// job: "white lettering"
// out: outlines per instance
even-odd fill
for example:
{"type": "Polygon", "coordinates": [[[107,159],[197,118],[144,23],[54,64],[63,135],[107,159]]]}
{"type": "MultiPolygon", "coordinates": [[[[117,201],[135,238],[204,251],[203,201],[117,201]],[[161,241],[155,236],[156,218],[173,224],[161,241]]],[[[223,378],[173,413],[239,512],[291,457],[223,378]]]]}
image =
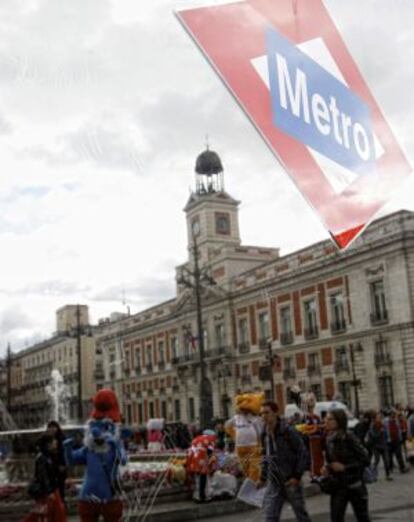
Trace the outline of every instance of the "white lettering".
{"type": "Polygon", "coordinates": [[[357,151],[360,157],[365,161],[369,159],[371,154],[369,140],[366,132],[362,125],[358,122],[356,122],[353,127],[353,138],[355,145],[357,151]],[[362,144],[360,138],[362,138],[362,144]]]}
{"type": "Polygon", "coordinates": [[[311,104],[313,117],[317,128],[323,135],[329,135],[331,131],[330,120],[329,112],[328,107],[324,99],[318,94],[314,94],[312,97],[312,101],[311,104]]]}
{"type": "Polygon", "coordinates": [[[304,72],[297,68],[296,72],[295,89],[295,94],[293,91],[286,60],[285,58],[277,53],[278,83],[279,83],[280,101],[282,107],[287,110],[288,106],[286,92],[287,88],[291,110],[291,111],[295,116],[300,117],[301,111],[301,105],[303,110],[303,118],[306,123],[310,124],[310,120],[309,105],[307,89],[306,76],[304,72]]]}
{"type": "Polygon", "coordinates": [[[343,113],[341,113],[341,117],[343,130],[344,146],[349,149],[350,147],[349,139],[349,135],[348,131],[352,124],[352,122],[351,118],[343,113]]]}
{"type": "Polygon", "coordinates": [[[341,137],[339,133],[339,128],[338,121],[339,111],[336,104],[336,100],[334,97],[330,97],[330,101],[329,108],[331,112],[333,119],[333,123],[334,135],[337,142],[341,145],[342,145],[342,141],[341,137]]]}

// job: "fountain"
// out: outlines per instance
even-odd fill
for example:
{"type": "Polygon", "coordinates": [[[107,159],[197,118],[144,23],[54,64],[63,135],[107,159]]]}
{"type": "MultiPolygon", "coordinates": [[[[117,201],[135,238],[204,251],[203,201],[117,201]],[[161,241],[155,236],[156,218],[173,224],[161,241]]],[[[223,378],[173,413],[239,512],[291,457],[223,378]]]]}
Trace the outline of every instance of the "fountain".
{"type": "Polygon", "coordinates": [[[64,379],[58,369],[53,369],[51,373],[51,383],[44,388],[50,399],[52,407],[51,418],[61,424],[68,424],[68,404],[70,396],[68,386],[64,383],[64,379]]]}

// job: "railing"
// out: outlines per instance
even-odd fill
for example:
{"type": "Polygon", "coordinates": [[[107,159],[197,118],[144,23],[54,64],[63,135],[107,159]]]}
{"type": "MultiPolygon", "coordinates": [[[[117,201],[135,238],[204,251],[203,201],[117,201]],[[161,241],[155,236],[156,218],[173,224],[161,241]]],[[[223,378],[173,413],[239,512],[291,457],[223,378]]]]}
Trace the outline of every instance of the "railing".
{"type": "Polygon", "coordinates": [[[159,361],[158,364],[158,369],[159,371],[163,371],[165,368],[165,361],[159,361]]]}
{"type": "Polygon", "coordinates": [[[242,375],[241,378],[241,383],[244,384],[251,384],[252,380],[251,376],[249,375],[242,375]]]}
{"type": "Polygon", "coordinates": [[[247,342],[241,342],[243,343],[239,343],[238,347],[240,355],[241,354],[245,354],[250,352],[250,344],[247,342]]]}
{"type": "Polygon", "coordinates": [[[136,375],[140,375],[142,372],[142,368],[140,365],[135,367],[135,371],[136,375]]]}
{"type": "Polygon", "coordinates": [[[389,318],[388,315],[388,311],[385,309],[379,309],[374,311],[374,312],[370,314],[371,324],[374,325],[378,325],[386,323],[388,323],[389,318]]]}
{"type": "Polygon", "coordinates": [[[311,376],[319,375],[321,374],[321,370],[320,365],[316,364],[313,364],[308,366],[307,371],[308,375],[311,376]]]}
{"type": "Polygon", "coordinates": [[[339,373],[344,372],[349,373],[350,369],[350,367],[348,361],[343,361],[337,360],[339,361],[335,361],[335,373],[339,373]]]}
{"type": "Polygon", "coordinates": [[[265,338],[260,338],[259,341],[258,345],[260,349],[265,349],[267,348],[270,341],[269,342],[269,337],[263,337],[265,338]]]}
{"type": "Polygon", "coordinates": [[[315,326],[311,328],[305,328],[304,332],[304,336],[306,340],[310,340],[318,338],[319,333],[318,332],[318,328],[319,327],[315,326]]]}
{"type": "Polygon", "coordinates": [[[280,341],[281,345],[285,345],[292,344],[293,342],[293,334],[290,330],[289,332],[282,332],[280,335],[280,341]]]}
{"type": "Polygon", "coordinates": [[[345,320],[339,320],[331,323],[331,333],[334,334],[342,333],[346,331],[346,324],[345,320]]]}
{"type": "Polygon", "coordinates": [[[387,365],[391,365],[393,361],[389,353],[379,353],[375,354],[375,364],[377,367],[387,365]]]}
{"type": "Polygon", "coordinates": [[[212,358],[216,358],[220,357],[224,355],[230,355],[230,347],[228,346],[222,346],[214,349],[208,350],[205,353],[205,357],[212,358]]]}
{"type": "Polygon", "coordinates": [[[296,378],[296,370],[293,368],[285,368],[283,371],[283,378],[286,379],[292,379],[296,378]]]}
{"type": "Polygon", "coordinates": [[[152,372],[153,368],[152,364],[148,364],[147,363],[146,368],[147,373],[152,372]]]}

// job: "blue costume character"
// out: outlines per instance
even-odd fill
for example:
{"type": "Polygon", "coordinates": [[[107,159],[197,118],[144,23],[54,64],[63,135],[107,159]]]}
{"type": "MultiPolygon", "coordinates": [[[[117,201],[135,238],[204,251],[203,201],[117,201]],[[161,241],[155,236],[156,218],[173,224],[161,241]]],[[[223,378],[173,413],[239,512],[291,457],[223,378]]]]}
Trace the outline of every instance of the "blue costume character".
{"type": "Polygon", "coordinates": [[[121,418],[117,399],[115,393],[109,389],[104,389],[97,392],[94,398],[94,409],[85,429],[84,445],[79,449],[73,449],[73,439],[65,440],[65,455],[68,465],[86,465],[85,474],[80,496],[78,508],[81,522],[97,522],[102,514],[104,522],[119,522],[122,517],[123,506],[119,496],[120,489],[119,484],[119,464],[125,465],[127,460],[125,451],[121,443],[119,425],[121,418]]]}

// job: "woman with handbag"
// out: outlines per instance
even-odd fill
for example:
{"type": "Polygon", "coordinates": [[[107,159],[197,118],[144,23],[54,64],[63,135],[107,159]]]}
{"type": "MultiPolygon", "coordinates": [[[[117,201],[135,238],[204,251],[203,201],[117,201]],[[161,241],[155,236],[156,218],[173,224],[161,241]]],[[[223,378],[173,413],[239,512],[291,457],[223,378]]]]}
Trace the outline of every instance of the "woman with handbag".
{"type": "Polygon", "coordinates": [[[39,452],[36,457],[35,464],[34,477],[28,488],[28,493],[35,501],[35,505],[29,514],[24,518],[24,522],[67,522],[66,511],[59,492],[59,480],[54,462],[54,456],[57,451],[57,441],[51,434],[44,434],[38,442],[39,452]]]}
{"type": "Polygon", "coordinates": [[[327,434],[325,455],[327,464],[320,471],[329,485],[330,503],[330,514],[332,522],[344,522],[347,505],[351,503],[357,522],[370,522],[368,510],[368,492],[363,477],[365,467],[369,466],[370,460],[367,450],[353,433],[347,431],[347,416],[344,410],[335,409],[328,412],[326,419],[326,428],[327,434]]]}

